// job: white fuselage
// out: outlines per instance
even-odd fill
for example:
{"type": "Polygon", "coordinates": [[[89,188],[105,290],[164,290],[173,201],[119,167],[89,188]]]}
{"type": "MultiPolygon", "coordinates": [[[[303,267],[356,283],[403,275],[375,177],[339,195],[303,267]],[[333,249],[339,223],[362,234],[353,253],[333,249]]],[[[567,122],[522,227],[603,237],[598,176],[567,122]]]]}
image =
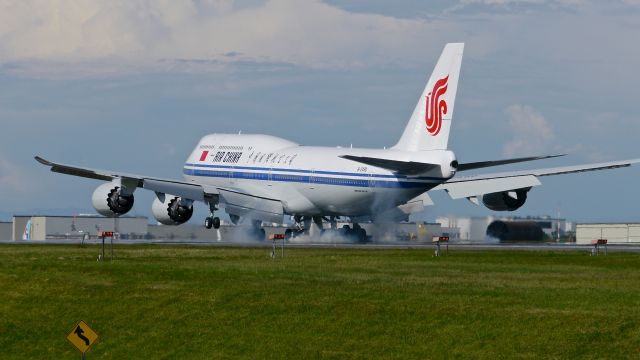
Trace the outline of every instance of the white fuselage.
{"type": "Polygon", "coordinates": [[[438,164],[449,164],[454,155],[449,151],[408,152],[395,150],[321,147],[302,146],[280,138],[266,135],[244,135],[212,134],[202,138],[184,165],[184,176],[187,181],[204,186],[212,186],[237,190],[266,198],[281,200],[286,214],[307,215],[364,216],[381,212],[404,203],[451,178],[455,174],[447,166],[413,177],[398,175],[391,171],[341,158],[344,154],[407,161],[417,161],[438,164]]]}

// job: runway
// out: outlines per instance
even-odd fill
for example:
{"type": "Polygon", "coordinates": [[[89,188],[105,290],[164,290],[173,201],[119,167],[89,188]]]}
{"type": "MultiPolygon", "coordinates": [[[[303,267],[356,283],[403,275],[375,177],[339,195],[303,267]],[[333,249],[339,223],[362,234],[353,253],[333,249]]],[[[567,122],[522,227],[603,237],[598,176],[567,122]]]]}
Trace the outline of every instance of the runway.
{"type": "MultiPolygon", "coordinates": [[[[489,251],[580,251],[591,252],[593,245],[578,245],[574,243],[502,243],[498,244],[476,243],[449,243],[449,251],[489,251]]],[[[435,243],[409,243],[405,242],[389,243],[350,243],[338,242],[334,243],[324,242],[286,242],[284,248],[293,249],[318,248],[378,250],[396,249],[400,250],[423,249],[435,249],[435,243]]],[[[113,245],[137,245],[146,244],[157,245],[190,246],[233,247],[272,247],[272,241],[259,242],[255,241],[229,241],[178,239],[171,240],[119,240],[113,241],[113,245]]],[[[22,240],[0,240],[0,244],[40,245],[49,244],[53,245],[60,244],[81,244],[81,240],[52,240],[40,241],[32,240],[28,241],[22,240]]],[[[606,246],[608,252],[640,252],[640,244],[610,244],[606,246]]],[[[99,240],[91,239],[83,244],[101,244],[99,240]]],[[[281,242],[277,242],[277,246],[281,247],[281,242]]],[[[441,244],[443,251],[446,244],[441,244]]],[[[108,238],[105,243],[110,244],[108,238]]],[[[604,248],[600,247],[603,252],[604,248]]]]}

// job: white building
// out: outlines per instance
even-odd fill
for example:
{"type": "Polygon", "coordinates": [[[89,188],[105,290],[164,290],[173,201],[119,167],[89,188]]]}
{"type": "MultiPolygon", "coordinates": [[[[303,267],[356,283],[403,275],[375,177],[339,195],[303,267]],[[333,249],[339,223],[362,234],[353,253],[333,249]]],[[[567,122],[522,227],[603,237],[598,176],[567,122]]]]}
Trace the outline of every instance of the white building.
{"type": "Polygon", "coordinates": [[[592,240],[603,239],[608,240],[608,244],[621,244],[640,243],[640,223],[596,223],[592,224],[577,224],[576,229],[576,244],[590,244],[592,240]]]}
{"type": "Polygon", "coordinates": [[[497,220],[506,221],[532,221],[538,223],[545,234],[551,238],[555,238],[559,227],[561,236],[574,231],[574,224],[563,219],[554,218],[550,216],[522,217],[496,217],[492,216],[482,217],[468,217],[446,216],[436,217],[436,223],[440,223],[443,227],[454,228],[458,228],[459,238],[455,239],[451,237],[452,241],[457,240],[464,242],[484,242],[489,240],[486,234],[487,229],[490,224],[497,220]]]}
{"type": "Polygon", "coordinates": [[[438,217],[435,222],[440,224],[444,228],[457,228],[458,232],[453,232],[450,236],[450,241],[475,242],[486,242],[486,232],[487,228],[496,218],[491,216],[487,217],[467,217],[447,216],[445,217],[438,217]]]}

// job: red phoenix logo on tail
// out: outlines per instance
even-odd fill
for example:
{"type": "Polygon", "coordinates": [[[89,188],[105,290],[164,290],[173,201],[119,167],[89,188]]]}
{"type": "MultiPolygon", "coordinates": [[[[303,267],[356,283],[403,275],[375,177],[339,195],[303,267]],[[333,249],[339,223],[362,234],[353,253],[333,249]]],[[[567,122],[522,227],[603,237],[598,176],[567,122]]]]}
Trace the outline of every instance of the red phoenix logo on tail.
{"type": "Polygon", "coordinates": [[[447,76],[437,81],[432,90],[426,98],[426,110],[425,119],[428,133],[435,137],[441,129],[442,123],[442,116],[447,113],[447,104],[444,99],[440,100],[440,97],[446,93],[448,86],[448,74],[447,76]]]}

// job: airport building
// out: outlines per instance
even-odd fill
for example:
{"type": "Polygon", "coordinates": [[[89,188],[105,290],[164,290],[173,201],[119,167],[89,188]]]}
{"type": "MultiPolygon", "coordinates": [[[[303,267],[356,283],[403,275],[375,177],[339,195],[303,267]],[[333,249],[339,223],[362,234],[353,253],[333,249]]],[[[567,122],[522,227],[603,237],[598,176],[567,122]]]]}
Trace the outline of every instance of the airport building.
{"type": "MultiPolygon", "coordinates": [[[[247,226],[232,226],[224,224],[220,229],[207,229],[198,224],[184,224],[179,226],[149,225],[147,217],[130,217],[108,218],[96,215],[63,216],[15,215],[12,222],[0,222],[0,240],[83,240],[96,239],[96,233],[103,231],[114,231],[120,240],[193,241],[241,241],[247,238],[247,226]]],[[[380,243],[391,242],[413,242],[420,243],[431,242],[433,237],[448,236],[451,242],[537,241],[554,239],[559,225],[561,235],[573,230],[571,223],[549,217],[510,218],[482,217],[461,217],[450,216],[437,218],[435,223],[413,222],[378,225],[369,223],[360,224],[370,236],[369,241],[380,243]]],[[[640,242],[640,224],[581,224],[580,243],[587,243],[596,238],[610,238],[610,242],[640,242]]],[[[266,234],[284,233],[286,226],[273,224],[264,227],[266,234]]],[[[329,236],[315,237],[314,241],[351,241],[329,236]]],[[[345,225],[353,226],[349,223],[338,223],[338,229],[345,225]]],[[[310,239],[302,237],[296,241],[304,242],[310,239]]],[[[318,235],[312,227],[311,234],[318,235]]]]}
{"type": "Polygon", "coordinates": [[[467,217],[447,216],[445,217],[437,217],[435,222],[446,228],[457,229],[457,232],[451,234],[450,241],[475,242],[485,242],[487,237],[486,233],[488,226],[496,219],[492,216],[486,217],[467,217]]]}
{"type": "Polygon", "coordinates": [[[640,223],[593,223],[589,224],[577,224],[576,229],[576,244],[591,244],[592,240],[602,239],[606,239],[609,244],[640,244],[640,223]]]}
{"type": "Polygon", "coordinates": [[[130,217],[108,218],[96,215],[78,216],[52,216],[30,215],[13,216],[11,239],[16,240],[36,240],[59,239],[79,239],[95,237],[97,232],[107,231],[111,231],[119,233],[121,239],[139,239],[145,237],[148,231],[148,222],[146,217],[130,217]]]}
{"type": "MultiPolygon", "coordinates": [[[[16,241],[29,240],[95,240],[99,232],[116,232],[119,240],[134,240],[143,241],[147,240],[166,241],[245,241],[248,237],[248,226],[236,226],[225,224],[219,229],[207,229],[203,226],[198,224],[185,224],[178,226],[156,225],[148,224],[147,217],[130,217],[108,218],[96,215],[62,216],[28,215],[15,215],[12,222],[0,223],[0,240],[12,240],[16,241]]],[[[371,237],[369,241],[382,242],[430,242],[432,238],[444,235],[450,237],[452,241],[460,237],[458,228],[444,227],[437,223],[418,223],[401,223],[378,225],[367,223],[360,224],[371,237]]],[[[278,224],[264,225],[266,234],[284,233],[286,227],[278,224]]],[[[343,239],[328,232],[326,236],[317,236],[314,241],[353,241],[353,239],[343,239]]],[[[349,223],[338,223],[338,229],[345,225],[353,226],[349,223]]],[[[303,237],[296,240],[303,242],[310,239],[303,237]]],[[[311,233],[317,235],[317,229],[312,228],[311,233]]]]}
{"type": "Polygon", "coordinates": [[[451,237],[451,241],[468,242],[470,243],[479,242],[512,241],[539,241],[545,239],[553,239],[558,237],[558,229],[560,237],[574,233],[574,223],[567,221],[564,219],[553,218],[549,216],[533,217],[497,217],[493,216],[481,217],[473,217],[441,216],[436,218],[436,223],[441,224],[445,228],[458,229],[458,237],[455,237],[455,231],[451,237]]]}

